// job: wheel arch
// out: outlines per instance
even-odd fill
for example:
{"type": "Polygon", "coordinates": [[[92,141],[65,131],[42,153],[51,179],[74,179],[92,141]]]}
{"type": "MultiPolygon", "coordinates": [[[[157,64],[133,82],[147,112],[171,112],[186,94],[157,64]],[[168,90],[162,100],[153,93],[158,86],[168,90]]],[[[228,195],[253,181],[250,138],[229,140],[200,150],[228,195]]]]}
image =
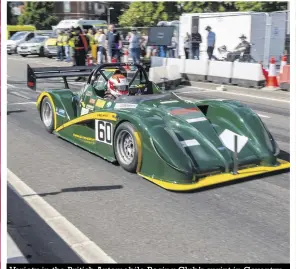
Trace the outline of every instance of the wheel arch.
{"type": "Polygon", "coordinates": [[[120,125],[126,122],[133,125],[136,130],[133,135],[134,135],[136,141],[134,142],[137,144],[138,152],[138,160],[136,172],[138,173],[140,171],[143,157],[143,151],[142,146],[143,148],[142,142],[142,138],[141,133],[137,125],[138,125],[137,123],[132,121],[128,119],[121,119],[116,125],[113,131],[113,152],[116,159],[116,161],[118,161],[116,157],[115,150],[115,134],[117,130],[120,125]]]}

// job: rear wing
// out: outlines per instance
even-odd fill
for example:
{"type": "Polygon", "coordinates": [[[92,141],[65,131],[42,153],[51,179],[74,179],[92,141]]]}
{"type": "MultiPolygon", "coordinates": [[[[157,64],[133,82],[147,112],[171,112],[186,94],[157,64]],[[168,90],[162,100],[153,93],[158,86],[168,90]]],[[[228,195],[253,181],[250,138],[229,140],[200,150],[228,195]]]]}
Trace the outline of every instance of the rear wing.
{"type": "Polygon", "coordinates": [[[63,78],[64,83],[66,89],[69,89],[69,86],[67,80],[68,77],[83,77],[88,76],[91,74],[92,70],[96,68],[95,66],[85,66],[63,67],[41,67],[33,68],[28,65],[27,66],[27,86],[31,89],[35,91],[36,91],[36,80],[38,79],[63,78]]]}

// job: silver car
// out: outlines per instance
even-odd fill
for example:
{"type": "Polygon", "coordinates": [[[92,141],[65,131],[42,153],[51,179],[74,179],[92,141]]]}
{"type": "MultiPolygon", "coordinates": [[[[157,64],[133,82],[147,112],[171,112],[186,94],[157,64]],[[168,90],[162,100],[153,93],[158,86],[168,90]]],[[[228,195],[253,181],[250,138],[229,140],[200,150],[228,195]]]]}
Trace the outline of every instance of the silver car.
{"type": "Polygon", "coordinates": [[[17,49],[17,53],[23,57],[25,57],[29,55],[33,55],[44,56],[44,48],[45,42],[48,38],[48,36],[35,36],[35,37],[28,41],[20,44],[17,49]]]}

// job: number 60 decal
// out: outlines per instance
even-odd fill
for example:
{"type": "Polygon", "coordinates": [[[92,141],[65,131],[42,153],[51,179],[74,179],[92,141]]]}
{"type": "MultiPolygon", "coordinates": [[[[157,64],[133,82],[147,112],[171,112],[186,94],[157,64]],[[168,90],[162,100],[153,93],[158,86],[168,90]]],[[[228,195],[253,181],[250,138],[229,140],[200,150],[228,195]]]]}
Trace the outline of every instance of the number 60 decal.
{"type": "Polygon", "coordinates": [[[97,141],[111,145],[112,145],[113,135],[113,125],[109,122],[98,120],[96,120],[95,123],[95,127],[96,139],[97,141]]]}

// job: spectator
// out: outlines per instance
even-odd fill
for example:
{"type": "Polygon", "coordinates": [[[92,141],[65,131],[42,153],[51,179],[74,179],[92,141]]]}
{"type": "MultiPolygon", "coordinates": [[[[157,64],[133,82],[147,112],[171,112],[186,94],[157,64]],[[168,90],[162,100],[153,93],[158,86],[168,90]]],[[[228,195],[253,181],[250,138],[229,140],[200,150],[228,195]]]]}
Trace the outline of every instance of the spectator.
{"type": "Polygon", "coordinates": [[[114,25],[110,25],[109,27],[109,31],[107,34],[106,40],[108,41],[108,48],[109,62],[111,62],[112,58],[115,57],[118,63],[119,61],[120,63],[120,50],[122,46],[122,44],[119,33],[114,29],[114,25]]]}
{"type": "Polygon", "coordinates": [[[107,61],[105,45],[106,40],[106,36],[103,31],[102,29],[99,29],[95,37],[98,44],[97,51],[98,56],[97,57],[97,63],[102,65],[104,56],[105,56],[105,61],[107,61]]]}
{"type": "Polygon", "coordinates": [[[207,44],[207,53],[210,61],[212,58],[215,45],[216,37],[216,36],[214,32],[212,32],[212,30],[210,26],[207,26],[205,30],[208,31],[207,44]]]}
{"type": "Polygon", "coordinates": [[[168,46],[168,51],[167,49],[168,57],[171,58],[175,58],[175,53],[177,46],[177,39],[175,33],[174,34],[172,38],[171,45],[172,46],[168,46]]]}
{"type": "Polygon", "coordinates": [[[186,59],[189,59],[189,55],[190,43],[190,36],[188,32],[187,32],[184,39],[184,50],[186,59]]]}
{"type": "Polygon", "coordinates": [[[57,43],[58,48],[57,61],[63,61],[63,57],[64,53],[63,48],[63,39],[64,37],[62,29],[58,34],[57,43]]]}
{"type": "MultiPolygon", "coordinates": [[[[74,51],[75,58],[75,62],[77,66],[85,66],[86,64],[86,55],[89,49],[89,44],[87,40],[86,35],[82,34],[82,29],[81,31],[80,27],[76,27],[78,28],[75,28],[74,45],[75,47],[74,46],[75,53],[74,51]]],[[[78,77],[75,81],[84,80],[86,79],[83,77],[78,77]]],[[[71,35],[70,38],[72,37],[71,35]]]]}
{"type": "Polygon", "coordinates": [[[139,64],[140,62],[140,54],[141,50],[140,46],[141,38],[137,32],[136,28],[132,28],[132,31],[129,40],[129,47],[131,56],[133,60],[133,63],[135,63],[139,64]]]}
{"type": "Polygon", "coordinates": [[[70,39],[69,35],[70,33],[70,29],[66,31],[64,37],[63,41],[64,41],[63,43],[65,51],[65,59],[66,57],[65,61],[67,62],[70,62],[71,61],[71,57],[70,50],[71,50],[70,45],[70,39]]]}
{"type": "Polygon", "coordinates": [[[199,60],[200,50],[200,44],[202,41],[202,39],[200,33],[198,33],[198,27],[194,25],[191,38],[191,59],[195,59],[199,60]]]}

